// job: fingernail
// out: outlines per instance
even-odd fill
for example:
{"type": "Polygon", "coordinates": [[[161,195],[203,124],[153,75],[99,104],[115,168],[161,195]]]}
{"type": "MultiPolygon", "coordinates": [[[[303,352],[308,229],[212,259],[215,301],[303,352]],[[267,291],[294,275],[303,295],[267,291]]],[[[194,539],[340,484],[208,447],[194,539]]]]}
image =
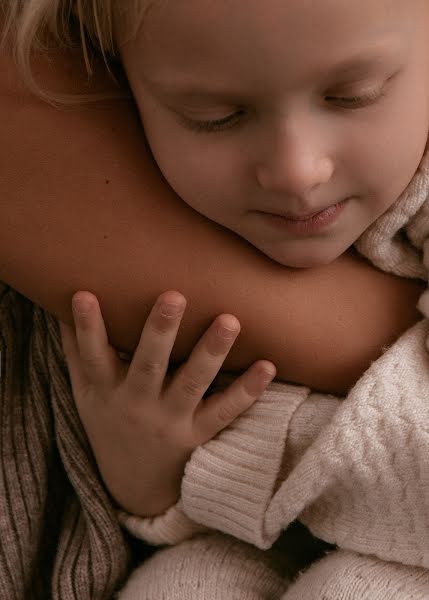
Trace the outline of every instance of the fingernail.
{"type": "Polygon", "coordinates": [[[230,328],[223,326],[222,326],[218,328],[218,335],[222,338],[228,340],[233,339],[236,335],[239,329],[235,328],[230,328]]]}
{"type": "Polygon", "coordinates": [[[261,373],[261,381],[262,381],[264,385],[268,385],[274,378],[276,374],[276,370],[273,366],[272,368],[264,368],[261,373]]]}
{"type": "Polygon", "coordinates": [[[85,299],[77,299],[73,298],[72,302],[72,306],[74,313],[78,316],[86,316],[90,311],[92,306],[91,302],[85,299]]]}
{"type": "Polygon", "coordinates": [[[183,305],[179,303],[162,303],[160,309],[160,314],[165,317],[175,317],[179,315],[180,315],[183,310],[183,305]]]}

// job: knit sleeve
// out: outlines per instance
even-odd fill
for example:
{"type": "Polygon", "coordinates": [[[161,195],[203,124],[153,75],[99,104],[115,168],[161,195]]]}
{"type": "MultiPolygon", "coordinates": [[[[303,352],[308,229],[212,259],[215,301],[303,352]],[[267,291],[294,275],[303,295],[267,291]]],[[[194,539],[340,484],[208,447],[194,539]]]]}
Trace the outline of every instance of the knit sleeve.
{"type": "Polygon", "coordinates": [[[187,466],[182,487],[182,502],[186,514],[195,521],[229,533],[263,548],[269,547],[284,528],[297,518],[307,525],[314,535],[347,550],[373,555],[385,560],[429,568],[429,401],[429,356],[425,346],[428,335],[428,323],[425,319],[409,330],[371,366],[342,402],[332,397],[312,394],[285,386],[278,397],[269,392],[230,428],[194,452],[187,466]],[[286,405],[288,397],[294,406],[284,420],[271,407],[276,398],[286,405]],[[265,414],[277,415],[270,420],[265,414]],[[253,414],[254,423],[248,423],[253,414]]]}
{"type": "Polygon", "coordinates": [[[164,513],[154,517],[146,518],[138,517],[122,511],[118,511],[118,519],[122,526],[126,529],[134,536],[152,545],[173,545],[190,538],[200,533],[206,532],[210,529],[193,521],[184,513],[180,499],[178,503],[171,507],[164,513]]]}
{"type": "Polygon", "coordinates": [[[325,423],[329,421],[341,401],[330,395],[312,394],[308,388],[278,382],[274,382],[255,404],[212,440],[195,450],[186,468],[182,488],[182,504],[187,515],[195,521],[232,535],[264,549],[270,547],[282,530],[282,523],[273,531],[268,531],[265,520],[266,514],[279,487],[293,467],[296,457],[305,451],[325,423]]]}
{"type": "MultiPolygon", "coordinates": [[[[253,523],[257,513],[260,517],[282,469],[284,444],[289,422],[296,410],[308,396],[308,389],[274,382],[260,399],[233,423],[209,442],[195,450],[185,470],[185,475],[182,485],[182,496],[178,503],[162,514],[151,518],[141,518],[122,512],[118,513],[120,522],[129,532],[151,544],[175,544],[197,534],[213,529],[225,531],[252,542],[253,523]],[[197,512],[194,516],[184,511],[183,498],[189,503],[190,496],[203,512],[207,510],[209,515],[197,512]],[[233,525],[237,521],[240,531],[235,531],[233,525]],[[222,522],[226,518],[229,525],[222,522]],[[198,468],[198,477],[194,476],[198,468]]],[[[230,384],[231,377],[223,376],[218,378],[212,391],[218,391],[230,384]]]]}

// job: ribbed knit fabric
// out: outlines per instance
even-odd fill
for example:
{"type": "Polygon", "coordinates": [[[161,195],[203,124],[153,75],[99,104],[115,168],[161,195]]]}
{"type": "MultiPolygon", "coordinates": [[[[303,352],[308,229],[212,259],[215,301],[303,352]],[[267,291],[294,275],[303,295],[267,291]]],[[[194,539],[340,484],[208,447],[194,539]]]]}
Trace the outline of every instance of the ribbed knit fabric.
{"type": "Polygon", "coordinates": [[[308,394],[287,421],[278,419],[279,429],[267,429],[273,437],[270,456],[264,438],[256,434],[249,443],[249,432],[243,429],[250,418],[262,428],[266,425],[264,405],[288,406],[287,388],[270,390],[227,430],[195,451],[187,466],[182,487],[182,504],[188,517],[209,527],[216,528],[267,549],[284,529],[297,517],[317,536],[343,548],[406,564],[429,567],[429,469],[428,460],[429,438],[429,356],[423,345],[429,330],[425,320],[410,330],[371,367],[343,402],[328,396],[308,394]],[[278,474],[271,471],[270,466],[278,464],[284,455],[283,481],[276,492],[278,474]],[[319,430],[307,426],[316,414],[319,430]],[[281,423],[290,432],[285,441],[281,423]],[[237,461],[237,446],[242,450],[237,461]],[[265,460],[268,468],[261,469],[265,460]]]}
{"type": "MultiPolygon", "coordinates": [[[[203,490],[199,491],[196,479],[193,495],[197,506],[199,497],[204,504],[204,515],[192,514],[193,521],[187,517],[180,502],[161,517],[146,519],[120,514],[120,519],[131,533],[153,544],[177,543],[199,532],[195,521],[222,531],[228,531],[243,540],[255,543],[255,524],[261,521],[265,508],[271,497],[273,481],[280,470],[288,423],[295,410],[307,397],[308,390],[302,387],[271,383],[269,394],[264,394],[264,402],[258,402],[230,427],[203,448],[197,450],[192,461],[192,473],[198,469],[198,451],[204,452],[204,475],[207,468],[207,482],[204,476],[203,490]],[[237,474],[239,478],[234,482],[232,494],[228,496],[229,500],[223,498],[223,493],[237,474]],[[220,501],[229,503],[226,511],[218,505],[220,501]],[[228,457],[223,456],[226,446],[230,451],[228,457]],[[231,521],[238,528],[231,531],[231,521]]],[[[258,536],[256,544],[261,547],[268,547],[258,536]]],[[[188,503],[188,492],[182,489],[184,497],[188,503]]],[[[185,476],[184,485],[188,486],[189,478],[185,476]]]]}
{"type": "Polygon", "coordinates": [[[0,598],[6,600],[110,600],[115,589],[122,584],[129,568],[129,551],[112,506],[98,478],[73,401],[56,320],[8,287],[0,284],[0,340],[1,362],[0,397],[0,598]]]}
{"type": "MultiPolygon", "coordinates": [[[[296,518],[300,518],[318,537],[347,549],[375,555],[381,558],[429,568],[429,468],[428,464],[429,424],[429,356],[423,346],[429,329],[424,320],[403,336],[368,370],[343,402],[331,396],[311,393],[304,388],[275,384],[241,417],[214,439],[196,450],[187,466],[183,483],[181,504],[168,511],[184,509],[189,518],[190,530],[194,521],[225,532],[263,548],[268,548],[283,529],[296,518]]],[[[158,517],[158,528],[165,522],[164,517],[158,517]]]]}
{"type": "Polygon", "coordinates": [[[118,519],[128,531],[138,538],[142,539],[153,545],[173,545],[190,538],[197,534],[211,531],[211,528],[205,526],[190,520],[184,512],[183,507],[179,499],[179,502],[165,512],[161,519],[157,516],[145,519],[131,515],[118,509],[118,519]]]}

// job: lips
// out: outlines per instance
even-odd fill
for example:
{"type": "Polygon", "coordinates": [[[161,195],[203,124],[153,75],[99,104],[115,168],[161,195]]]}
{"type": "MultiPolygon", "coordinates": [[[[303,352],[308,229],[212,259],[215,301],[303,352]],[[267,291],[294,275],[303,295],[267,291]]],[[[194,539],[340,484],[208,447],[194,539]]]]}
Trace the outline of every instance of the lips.
{"type": "Polygon", "coordinates": [[[268,211],[262,211],[266,214],[276,217],[281,217],[287,220],[300,222],[301,221],[306,221],[313,218],[329,209],[333,209],[341,203],[336,203],[320,209],[311,213],[304,215],[295,215],[291,213],[280,213],[268,211]]]}
{"type": "Polygon", "coordinates": [[[269,227],[298,236],[306,236],[316,234],[321,232],[334,224],[342,212],[348,200],[346,199],[337,203],[315,212],[309,213],[306,215],[292,215],[288,213],[281,214],[273,212],[259,211],[254,211],[269,227]]]}

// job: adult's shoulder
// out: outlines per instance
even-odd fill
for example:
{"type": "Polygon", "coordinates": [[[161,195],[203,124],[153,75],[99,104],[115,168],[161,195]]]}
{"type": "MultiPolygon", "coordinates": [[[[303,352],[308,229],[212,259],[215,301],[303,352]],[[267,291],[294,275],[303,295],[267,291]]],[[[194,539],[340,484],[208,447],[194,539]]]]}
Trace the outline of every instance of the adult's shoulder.
{"type": "MultiPolygon", "coordinates": [[[[69,93],[84,94],[96,91],[108,93],[117,90],[118,86],[105,64],[103,59],[95,56],[91,61],[92,72],[89,78],[82,51],[78,45],[72,48],[64,49],[57,48],[53,45],[48,51],[33,52],[30,61],[32,74],[42,90],[68,94],[69,93]]],[[[25,77],[14,58],[11,42],[2,42],[0,56],[0,94],[5,95],[11,94],[28,99],[35,96],[25,82],[25,77]]],[[[1,21],[0,23],[0,37],[2,32],[1,21]]]]}

